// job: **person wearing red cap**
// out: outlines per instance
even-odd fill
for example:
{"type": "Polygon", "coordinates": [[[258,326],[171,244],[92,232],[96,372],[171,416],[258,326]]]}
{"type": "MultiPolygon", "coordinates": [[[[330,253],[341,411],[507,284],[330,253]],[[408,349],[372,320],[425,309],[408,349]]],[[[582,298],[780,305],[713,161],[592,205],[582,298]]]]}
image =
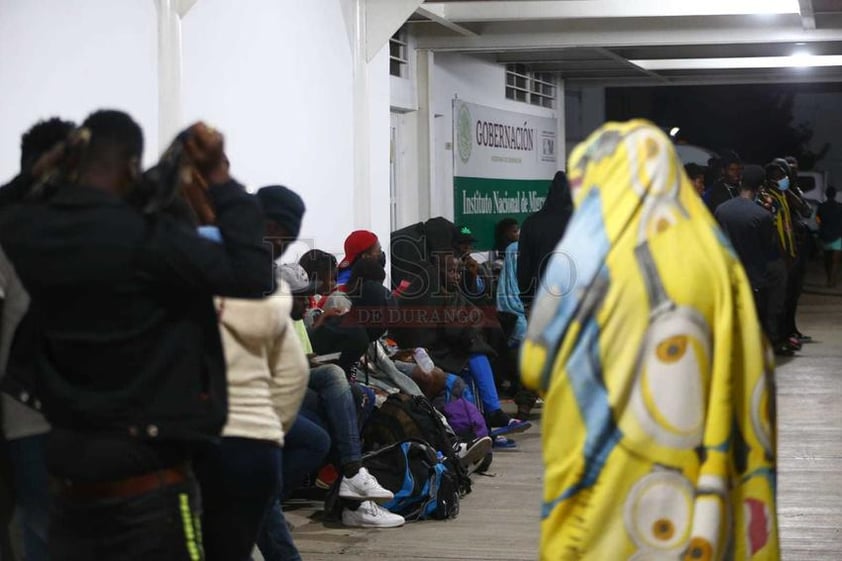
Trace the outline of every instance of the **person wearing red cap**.
{"type": "Polygon", "coordinates": [[[365,230],[356,230],[347,237],[344,243],[345,256],[339,264],[338,268],[337,287],[341,290],[347,283],[351,276],[351,270],[354,263],[361,259],[367,259],[376,260],[385,270],[385,255],[377,236],[373,232],[365,230]]]}

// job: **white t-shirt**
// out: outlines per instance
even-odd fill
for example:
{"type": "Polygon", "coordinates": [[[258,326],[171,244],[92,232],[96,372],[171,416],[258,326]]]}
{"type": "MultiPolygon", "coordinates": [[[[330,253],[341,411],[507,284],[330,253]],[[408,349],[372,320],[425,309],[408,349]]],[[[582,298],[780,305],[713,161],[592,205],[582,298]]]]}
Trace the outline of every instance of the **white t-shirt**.
{"type": "MultiPolygon", "coordinates": [[[[29,305],[30,299],[15,270],[4,251],[0,247],[0,295],[3,299],[2,314],[0,318],[0,379],[5,375],[8,358],[15,332],[29,305]]],[[[3,419],[3,429],[6,439],[10,440],[43,434],[50,430],[50,426],[42,414],[3,393],[2,397],[3,419]]]]}

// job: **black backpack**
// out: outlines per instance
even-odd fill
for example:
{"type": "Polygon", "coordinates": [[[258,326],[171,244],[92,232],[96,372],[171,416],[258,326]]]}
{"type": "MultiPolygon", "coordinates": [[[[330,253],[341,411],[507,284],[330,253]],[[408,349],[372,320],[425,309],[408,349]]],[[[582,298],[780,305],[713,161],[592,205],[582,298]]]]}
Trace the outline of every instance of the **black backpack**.
{"type": "Polygon", "coordinates": [[[362,459],[363,466],[376,477],[379,483],[394,493],[394,498],[381,506],[401,516],[408,521],[428,519],[447,519],[457,517],[459,510],[460,494],[457,475],[446,466],[444,457],[423,441],[412,439],[390,445],[365,455],[362,459]]]}
{"type": "Polygon", "coordinates": [[[447,427],[440,414],[424,396],[413,396],[402,393],[391,394],[387,399],[369,418],[363,430],[363,443],[365,451],[373,451],[410,440],[416,440],[426,443],[434,450],[442,454],[444,463],[450,472],[454,474],[458,492],[463,496],[471,491],[471,481],[461,464],[455,450],[458,440],[447,427]]]}

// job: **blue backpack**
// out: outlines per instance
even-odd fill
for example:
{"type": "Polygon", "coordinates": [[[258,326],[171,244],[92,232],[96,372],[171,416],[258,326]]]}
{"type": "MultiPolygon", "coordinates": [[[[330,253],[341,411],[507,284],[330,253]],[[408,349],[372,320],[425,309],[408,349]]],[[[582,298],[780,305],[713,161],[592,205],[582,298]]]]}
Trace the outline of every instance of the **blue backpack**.
{"type": "Polygon", "coordinates": [[[394,493],[394,498],[381,506],[404,517],[407,521],[429,519],[447,519],[457,517],[459,510],[460,492],[457,475],[445,465],[443,456],[438,453],[425,441],[411,439],[396,443],[366,454],[362,460],[363,466],[385,487],[394,493]]]}

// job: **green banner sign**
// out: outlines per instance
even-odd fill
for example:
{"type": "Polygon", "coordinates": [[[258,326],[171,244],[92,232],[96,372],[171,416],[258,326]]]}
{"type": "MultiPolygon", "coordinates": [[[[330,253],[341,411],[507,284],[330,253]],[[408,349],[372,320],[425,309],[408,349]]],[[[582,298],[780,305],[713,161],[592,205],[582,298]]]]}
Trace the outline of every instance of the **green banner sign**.
{"type": "Polygon", "coordinates": [[[454,177],[454,222],[460,228],[467,226],[478,240],[474,247],[478,250],[487,250],[493,248],[495,226],[498,221],[508,217],[515,218],[520,225],[528,215],[540,209],[547,195],[551,180],[527,180],[454,177]]]}
{"type": "Polygon", "coordinates": [[[458,227],[469,227],[478,241],[474,247],[479,251],[493,248],[495,224],[507,217],[515,218],[519,224],[530,214],[540,209],[557,168],[556,147],[557,119],[500,110],[459,100],[453,100],[454,174],[454,222],[458,227]]]}

